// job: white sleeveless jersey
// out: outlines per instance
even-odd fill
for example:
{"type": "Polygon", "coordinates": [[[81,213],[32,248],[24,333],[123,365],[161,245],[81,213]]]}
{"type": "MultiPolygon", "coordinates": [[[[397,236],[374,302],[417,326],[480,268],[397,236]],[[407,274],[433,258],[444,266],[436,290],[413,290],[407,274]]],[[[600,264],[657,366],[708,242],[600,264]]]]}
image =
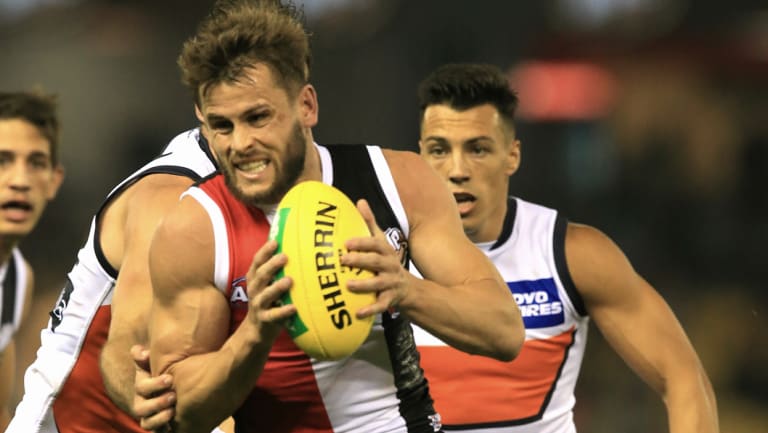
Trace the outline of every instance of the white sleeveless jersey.
{"type": "Polygon", "coordinates": [[[0,266],[0,352],[1,354],[11,341],[15,333],[17,332],[21,322],[23,310],[27,293],[28,276],[26,270],[24,258],[18,248],[13,248],[9,259],[0,266]]]}
{"type": "Polygon", "coordinates": [[[92,220],[87,241],[78,254],[76,263],[68,275],[67,282],[51,315],[48,325],[41,333],[41,345],[37,352],[37,358],[27,369],[24,380],[25,394],[6,433],[87,433],[100,431],[121,432],[141,432],[138,424],[114,405],[106,394],[99,368],[99,356],[107,335],[111,316],[110,305],[117,272],[106,260],[98,240],[99,236],[98,219],[108,204],[123,191],[138,180],[150,174],[164,173],[185,176],[197,180],[215,171],[216,166],[205,141],[200,138],[198,128],[179,134],[166,146],[161,155],[132,174],[112,190],[92,220]]]}
{"type": "Polygon", "coordinates": [[[588,318],[568,272],[564,252],[566,221],[553,210],[518,199],[511,198],[502,235],[492,247],[479,245],[493,262],[505,280],[521,310],[526,330],[525,340],[521,353],[514,361],[506,363],[480,356],[473,356],[452,348],[415,325],[414,335],[421,354],[421,362],[445,430],[478,433],[572,433],[576,431],[573,421],[574,391],[587,340],[588,318]]]}

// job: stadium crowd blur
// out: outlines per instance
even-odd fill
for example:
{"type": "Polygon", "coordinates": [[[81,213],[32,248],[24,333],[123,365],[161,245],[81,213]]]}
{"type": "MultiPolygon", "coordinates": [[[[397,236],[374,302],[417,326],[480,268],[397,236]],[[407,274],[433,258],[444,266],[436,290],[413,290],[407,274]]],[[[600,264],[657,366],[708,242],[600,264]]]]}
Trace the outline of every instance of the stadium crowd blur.
{"type": "MultiPolygon", "coordinates": [[[[501,0],[305,0],[304,5],[314,44],[313,77],[323,108],[315,135],[320,143],[361,142],[415,150],[418,131],[415,93],[418,81],[439,64],[462,61],[491,62],[509,70],[511,84],[519,91],[518,137],[522,140],[523,167],[512,179],[512,194],[562,210],[571,220],[597,226],[616,240],[639,270],[670,303],[688,333],[716,389],[723,433],[768,432],[768,296],[764,289],[768,263],[768,193],[768,5],[762,1],[626,0],[551,0],[543,2],[513,2],[501,0]]],[[[90,217],[114,183],[154,155],[168,139],[194,122],[190,99],[179,82],[175,61],[182,42],[211,3],[206,0],[0,0],[0,90],[24,90],[37,86],[59,94],[63,126],[62,157],[68,173],[62,189],[35,232],[20,246],[37,271],[37,303],[18,343],[25,369],[39,343],[38,330],[44,326],[75,252],[85,238],[90,217]]],[[[577,424],[583,432],[665,432],[662,405],[593,331],[577,392],[577,424]]]]}

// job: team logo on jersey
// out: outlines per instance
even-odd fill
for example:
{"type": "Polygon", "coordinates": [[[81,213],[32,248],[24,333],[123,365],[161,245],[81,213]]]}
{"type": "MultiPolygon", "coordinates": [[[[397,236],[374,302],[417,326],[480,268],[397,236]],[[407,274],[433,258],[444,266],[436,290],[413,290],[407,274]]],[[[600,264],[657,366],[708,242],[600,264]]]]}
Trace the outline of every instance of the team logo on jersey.
{"type": "MultiPolygon", "coordinates": [[[[405,235],[399,227],[388,227],[384,233],[388,242],[395,250],[402,266],[408,269],[409,260],[408,253],[408,241],[405,235]]],[[[393,319],[399,317],[399,312],[393,307],[389,307],[388,312],[393,319]]]]}
{"type": "Polygon", "coordinates": [[[72,292],[74,288],[71,280],[67,277],[67,282],[60,295],[56,303],[55,308],[48,314],[51,318],[51,322],[50,326],[52,332],[55,332],[55,329],[59,326],[63,319],[64,311],[67,306],[72,292]]]}
{"type": "Polygon", "coordinates": [[[230,304],[236,308],[243,308],[247,307],[248,300],[247,293],[246,279],[244,276],[238,278],[233,281],[231,285],[230,304]]]}
{"type": "Polygon", "coordinates": [[[407,254],[408,250],[408,243],[407,239],[401,229],[396,227],[391,227],[386,229],[384,233],[386,238],[388,242],[395,250],[398,254],[402,266],[407,266],[408,256],[407,254]]]}
{"type": "Polygon", "coordinates": [[[558,325],[564,323],[564,314],[563,305],[558,292],[556,284],[552,278],[538,280],[526,281],[506,282],[513,294],[514,298],[520,309],[524,322],[525,328],[540,328],[558,325]]]}

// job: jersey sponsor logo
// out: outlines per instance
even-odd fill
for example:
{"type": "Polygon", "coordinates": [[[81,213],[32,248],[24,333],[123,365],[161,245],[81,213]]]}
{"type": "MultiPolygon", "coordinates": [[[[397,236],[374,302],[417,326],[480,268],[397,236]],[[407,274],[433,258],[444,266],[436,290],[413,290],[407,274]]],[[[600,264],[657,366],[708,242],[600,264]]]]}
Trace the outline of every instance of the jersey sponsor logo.
{"type": "Polygon", "coordinates": [[[60,295],[53,310],[48,314],[51,318],[51,330],[53,333],[63,320],[64,312],[68,304],[71,294],[74,289],[71,279],[67,278],[67,282],[60,295]]]}
{"type": "Polygon", "coordinates": [[[512,292],[515,300],[519,306],[524,322],[525,328],[540,328],[558,325],[564,323],[564,314],[563,305],[558,292],[556,284],[552,278],[538,280],[507,282],[508,286],[512,292]]]}

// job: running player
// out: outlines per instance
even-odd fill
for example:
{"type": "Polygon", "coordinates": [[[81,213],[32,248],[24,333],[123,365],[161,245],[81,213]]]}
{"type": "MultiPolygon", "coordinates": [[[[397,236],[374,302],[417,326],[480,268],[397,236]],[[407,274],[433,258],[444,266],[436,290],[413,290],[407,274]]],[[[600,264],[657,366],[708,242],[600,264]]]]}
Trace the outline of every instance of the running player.
{"type": "Polygon", "coordinates": [[[319,119],[316,89],[309,83],[309,52],[307,36],[294,6],[244,0],[218,3],[185,45],[180,60],[185,82],[194,93],[197,112],[222,170],[191,188],[161,223],[152,242],[150,261],[154,298],[150,326],[152,372],[172,373],[177,401],[171,431],[205,432],[233,413],[237,432],[440,432],[440,424],[420,369],[409,322],[414,321],[459,349],[508,361],[515,357],[523,336],[522,322],[514,300],[490,261],[463,234],[455,203],[442,182],[415,153],[384,150],[375,146],[321,146],[313,142],[312,129],[319,119]],[[371,334],[360,350],[344,360],[327,362],[310,359],[294,345],[281,323],[295,312],[294,306],[274,303],[292,285],[291,278],[271,279],[287,260],[266,237],[276,204],[291,186],[306,179],[332,183],[357,202],[374,236],[349,240],[341,265],[372,270],[377,277],[348,283],[350,290],[377,293],[377,302],[352,314],[377,317],[371,334]],[[409,256],[427,279],[416,279],[403,267],[409,256]],[[232,295],[245,288],[250,299],[232,295]]]}
{"type": "Polygon", "coordinates": [[[55,197],[63,179],[64,172],[58,157],[59,127],[55,97],[38,92],[20,92],[12,93],[0,92],[0,432],[5,429],[10,419],[9,405],[14,386],[16,363],[15,345],[13,337],[27,313],[31,302],[34,279],[33,271],[18,249],[18,243],[34,229],[49,201],[55,197]]]}
{"type": "Polygon", "coordinates": [[[574,390],[585,350],[589,317],[593,320],[612,347],[641,378],[658,393],[666,405],[671,433],[714,433],[719,430],[714,393],[700,361],[673,312],[655,289],[636,273],[623,253],[606,235],[591,227],[570,222],[555,210],[509,196],[509,179],[520,165],[520,141],[516,139],[513,118],[517,100],[501,70],[489,65],[462,64],[439,67],[420,85],[421,135],[419,143],[422,157],[440,174],[456,199],[466,235],[496,264],[520,307],[526,327],[526,339],[521,353],[511,364],[470,356],[448,347],[441,339],[417,327],[415,333],[426,375],[446,430],[481,433],[575,433],[573,420],[574,390]]]}
{"type": "MultiPolygon", "coordinates": [[[[146,262],[151,236],[167,209],[178,201],[180,194],[194,182],[216,170],[215,160],[198,128],[177,135],[163,150],[159,156],[131,175],[113,189],[92,219],[89,236],[79,253],[51,316],[47,328],[42,331],[37,357],[25,373],[25,392],[8,429],[7,433],[145,432],[134,418],[146,413],[131,413],[133,398],[114,404],[107,393],[99,369],[99,358],[109,333],[113,356],[126,358],[132,343],[146,341],[146,326],[152,295],[146,262]]],[[[106,359],[106,368],[113,370],[109,378],[127,375],[133,385],[134,370],[131,366],[126,373],[106,359]]],[[[125,393],[132,396],[133,390],[131,386],[125,393]]],[[[168,377],[158,377],[156,381],[164,381],[168,377]]]]}

